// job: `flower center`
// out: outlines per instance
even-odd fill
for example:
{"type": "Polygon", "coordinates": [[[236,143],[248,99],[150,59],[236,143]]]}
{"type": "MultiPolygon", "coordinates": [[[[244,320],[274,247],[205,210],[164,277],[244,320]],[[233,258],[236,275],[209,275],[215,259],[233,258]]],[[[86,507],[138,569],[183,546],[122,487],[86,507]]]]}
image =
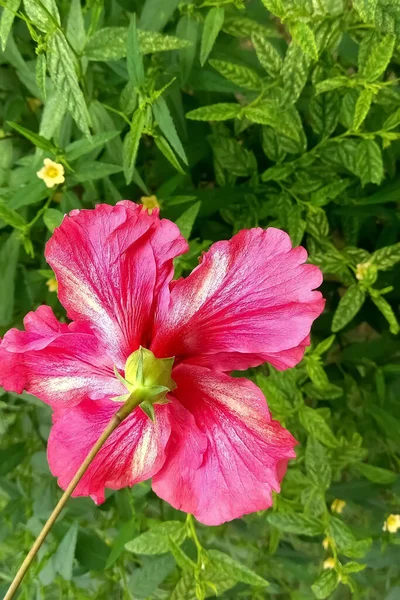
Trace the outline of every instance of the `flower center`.
{"type": "Polygon", "coordinates": [[[59,172],[58,168],[50,165],[50,166],[47,167],[46,172],[46,176],[50,178],[55,178],[58,176],[59,172]]]}
{"type": "Polygon", "coordinates": [[[171,374],[174,358],[160,359],[155,357],[151,351],[141,347],[128,357],[125,367],[125,374],[124,378],[115,367],[114,371],[116,376],[129,392],[112,400],[124,403],[123,412],[128,414],[139,405],[151,420],[155,420],[154,404],[163,404],[168,402],[166,396],[169,391],[173,390],[176,386],[175,382],[171,379],[171,374]]]}

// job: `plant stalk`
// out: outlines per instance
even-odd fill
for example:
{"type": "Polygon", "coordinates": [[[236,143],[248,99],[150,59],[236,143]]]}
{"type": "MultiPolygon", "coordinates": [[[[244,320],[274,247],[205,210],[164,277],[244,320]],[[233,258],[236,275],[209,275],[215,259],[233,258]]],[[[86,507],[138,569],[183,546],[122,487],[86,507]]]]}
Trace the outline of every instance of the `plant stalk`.
{"type": "Polygon", "coordinates": [[[12,600],[18,588],[36,555],[65,505],[90,465],[104,444],[113,432],[128,415],[123,413],[121,408],[112,418],[69,484],[30,550],[14,578],[3,600],[12,600]]]}

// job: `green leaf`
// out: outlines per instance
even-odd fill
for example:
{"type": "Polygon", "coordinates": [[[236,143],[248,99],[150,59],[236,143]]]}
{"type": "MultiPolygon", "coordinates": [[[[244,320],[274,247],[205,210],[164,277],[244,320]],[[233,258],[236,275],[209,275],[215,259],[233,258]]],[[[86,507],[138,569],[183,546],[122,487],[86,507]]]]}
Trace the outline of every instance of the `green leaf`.
{"type": "Polygon", "coordinates": [[[56,572],[60,574],[63,579],[69,581],[72,579],[73,564],[74,562],[77,539],[78,528],[78,524],[76,521],[70,528],[60,543],[53,558],[53,565],[56,572]]]}
{"type": "Polygon", "coordinates": [[[372,300],[376,306],[385,318],[389,324],[390,331],[393,335],[397,335],[400,331],[400,327],[396,316],[391,306],[382,295],[380,295],[379,291],[370,289],[370,295],[372,300]]]}
{"type": "Polygon", "coordinates": [[[370,109],[373,96],[373,92],[367,88],[362,90],[359,96],[355,107],[355,111],[353,125],[353,130],[357,131],[365,119],[370,109]]]}
{"type": "Polygon", "coordinates": [[[175,125],[167,104],[163,97],[159,97],[153,105],[152,108],[154,117],[159,127],[172,147],[185,164],[189,164],[183,147],[176,130],[175,125]]]}
{"type": "Polygon", "coordinates": [[[181,578],[176,585],[169,599],[170,600],[196,600],[196,585],[195,578],[193,570],[187,570],[182,573],[181,578]]]}
{"type": "Polygon", "coordinates": [[[347,562],[343,567],[343,573],[347,574],[359,572],[365,569],[367,565],[366,564],[362,564],[355,562],[347,562]]]}
{"type": "Polygon", "coordinates": [[[1,219],[16,229],[20,229],[22,230],[26,227],[27,223],[24,218],[20,215],[15,210],[11,209],[2,202],[0,200],[0,219],[1,219]]]}
{"type": "Polygon", "coordinates": [[[51,153],[57,153],[57,149],[52,143],[42,136],[33,132],[18,124],[8,120],[7,124],[30,141],[37,147],[51,153]]]}
{"type": "Polygon", "coordinates": [[[312,434],[308,437],[305,455],[305,463],[307,474],[310,479],[319,489],[327,490],[331,482],[331,468],[325,448],[321,445],[312,434]]]}
{"type": "Polygon", "coordinates": [[[158,31],[162,30],[169,20],[177,7],[179,0],[170,0],[166,3],[165,0],[146,0],[142,12],[141,10],[140,27],[145,30],[158,31]]]}
{"type": "Polygon", "coordinates": [[[336,336],[333,334],[318,344],[313,351],[313,355],[320,356],[329,350],[335,340],[336,336]]]}
{"type": "Polygon", "coordinates": [[[134,87],[140,88],[144,84],[145,78],[142,55],[140,51],[140,44],[136,24],[136,15],[134,14],[131,19],[130,25],[128,30],[127,47],[127,63],[129,80],[134,87]]]}
{"type": "Polygon", "coordinates": [[[189,569],[193,570],[197,566],[180,547],[172,538],[169,538],[169,548],[175,560],[177,565],[182,569],[189,569]]]}
{"type": "Polygon", "coordinates": [[[281,56],[278,51],[262,34],[254,33],[251,39],[257,55],[257,57],[260,63],[270,76],[274,78],[280,74],[283,63],[281,56]]]}
{"type": "Polygon", "coordinates": [[[320,520],[312,517],[301,514],[293,513],[271,513],[267,515],[267,521],[274,527],[283,532],[300,535],[312,536],[321,535],[324,530],[324,525],[320,520]]]}
{"type": "Polygon", "coordinates": [[[73,142],[66,147],[65,154],[68,161],[74,161],[96,149],[101,147],[114,138],[119,135],[119,131],[115,130],[108,131],[97,134],[88,138],[84,138],[73,142]]]}
{"type": "Polygon", "coordinates": [[[265,101],[253,107],[243,107],[243,116],[250,120],[252,122],[273,127],[278,132],[299,143],[301,130],[299,131],[297,120],[293,113],[294,109],[290,108],[285,110],[276,103],[275,102],[265,101]]]}
{"type": "Polygon", "coordinates": [[[106,569],[110,568],[118,559],[122,555],[125,550],[126,543],[130,541],[135,533],[137,533],[137,525],[132,522],[127,522],[119,525],[119,532],[117,537],[113,542],[112,549],[108,557],[107,562],[105,566],[106,569]]]}
{"type": "Polygon", "coordinates": [[[334,592],[339,583],[339,579],[335,571],[331,569],[327,569],[329,570],[324,570],[314,583],[312,584],[311,588],[315,595],[319,599],[323,599],[327,598],[330,594],[334,592]]]}
{"type": "Polygon", "coordinates": [[[55,0],[24,0],[23,2],[26,14],[37,28],[46,33],[54,29],[55,26],[60,25],[60,17],[55,0]]]}
{"type": "MultiPolygon", "coordinates": [[[[0,448],[0,476],[4,476],[18,466],[26,457],[27,451],[25,443],[18,442],[9,446],[5,448],[0,448]]],[[[0,316],[2,313],[2,302],[3,298],[1,298],[0,309],[0,316]]],[[[1,257],[2,249],[0,252],[0,265],[1,263],[2,255],[1,257]]],[[[3,324],[0,317],[0,324],[3,324]]],[[[3,274],[3,271],[0,271],[1,275],[3,274]]]]}
{"type": "Polygon", "coordinates": [[[294,205],[290,210],[287,217],[288,228],[288,232],[290,236],[293,246],[298,246],[301,242],[303,238],[306,226],[306,223],[302,217],[303,210],[299,205],[294,205]]]}
{"type": "Polygon", "coordinates": [[[181,166],[171,147],[165,138],[161,136],[156,136],[154,139],[155,143],[158,148],[170,163],[177,171],[183,175],[185,175],[185,172],[181,166]]]}
{"type": "Polygon", "coordinates": [[[15,15],[19,8],[20,2],[22,0],[8,0],[7,7],[4,6],[0,21],[0,31],[1,47],[4,53],[6,48],[8,37],[12,27],[14,21],[15,15]]]}
{"type": "Polygon", "coordinates": [[[356,315],[361,309],[366,297],[366,293],[364,289],[357,284],[354,284],[350,286],[342,297],[335,312],[332,323],[332,331],[337,332],[347,325],[356,315]]]}
{"type": "Polygon", "coordinates": [[[70,3],[70,9],[68,14],[68,18],[66,30],[66,38],[77,53],[81,54],[86,41],[86,35],[84,17],[80,0],[72,0],[70,3]]]}
{"type": "Polygon", "coordinates": [[[53,233],[55,228],[59,227],[63,221],[64,215],[61,211],[52,208],[48,208],[43,215],[43,219],[46,226],[51,233],[53,233]]]}
{"type": "Polygon", "coordinates": [[[283,106],[288,102],[293,103],[297,101],[307,81],[311,62],[309,56],[303,52],[301,48],[292,41],[287,51],[283,63],[281,73],[284,89],[284,95],[282,101],[283,106]]]}
{"type": "Polygon", "coordinates": [[[153,557],[144,563],[142,567],[135,569],[128,582],[128,588],[135,599],[143,599],[153,597],[155,591],[166,578],[175,568],[175,562],[172,556],[162,556],[160,557],[153,557]]]}
{"type": "MultiPolygon", "coordinates": [[[[14,295],[16,274],[20,245],[20,241],[17,232],[13,232],[2,245],[0,249],[0,288],[2,291],[0,297],[0,326],[8,326],[12,320],[14,305],[14,295]]],[[[0,460],[0,465],[2,464],[0,460]]]]}
{"type": "Polygon", "coordinates": [[[374,23],[375,19],[375,12],[378,4],[378,0],[353,0],[352,4],[354,8],[358,13],[361,19],[366,23],[374,23]]]}
{"type": "Polygon", "coordinates": [[[329,381],[327,376],[318,358],[313,356],[309,356],[306,360],[306,369],[309,376],[311,380],[316,387],[320,389],[324,389],[329,385],[329,381]]]}
{"type": "Polygon", "coordinates": [[[307,214],[307,218],[306,225],[307,230],[314,238],[318,239],[322,239],[327,237],[329,233],[329,225],[325,211],[322,209],[315,210],[309,210],[307,214]]]}
{"type": "Polygon", "coordinates": [[[55,87],[66,101],[68,109],[71,113],[78,127],[87,135],[89,134],[90,119],[84,96],[79,86],[78,78],[75,70],[74,57],[62,31],[56,30],[51,36],[48,41],[47,61],[49,73],[55,87]]]}
{"type": "Polygon", "coordinates": [[[162,554],[168,552],[170,547],[169,539],[171,538],[175,543],[180,544],[183,542],[186,536],[186,529],[185,524],[178,521],[166,521],[152,527],[150,530],[144,533],[127,543],[125,547],[128,551],[145,555],[162,554]]]}
{"type": "Polygon", "coordinates": [[[46,86],[46,81],[47,65],[46,56],[43,52],[37,56],[36,65],[36,82],[43,95],[43,98],[46,98],[47,93],[46,86]]]}
{"type": "Polygon", "coordinates": [[[263,182],[270,181],[279,181],[287,179],[293,172],[294,166],[290,163],[285,163],[287,164],[277,165],[268,169],[262,173],[261,178],[263,182]]]}
{"type": "Polygon", "coordinates": [[[200,60],[201,65],[203,66],[212,50],[212,49],[224,22],[225,12],[223,7],[215,6],[209,10],[205,19],[203,29],[202,37],[201,41],[200,60]]]}
{"type": "Polygon", "coordinates": [[[209,60],[210,65],[220,73],[224,77],[238,86],[250,90],[259,90],[261,87],[261,81],[256,72],[249,68],[244,66],[225,61],[214,59],[209,60]]]}
{"type": "Polygon", "coordinates": [[[200,35],[200,24],[190,15],[183,15],[177,25],[176,31],[178,36],[189,42],[189,45],[181,50],[179,54],[179,60],[182,84],[186,84],[191,74],[194,62],[197,55],[197,41],[200,35]]]}
{"type": "Polygon", "coordinates": [[[43,182],[43,181],[37,179],[26,185],[22,186],[18,190],[15,194],[13,194],[8,204],[8,208],[16,210],[22,207],[31,205],[41,201],[48,196],[48,190],[43,182]]]}
{"type": "Polygon", "coordinates": [[[301,408],[299,412],[300,421],[303,426],[309,433],[314,435],[316,439],[329,448],[336,448],[338,445],[338,441],[323,417],[319,413],[318,411],[309,407],[304,405],[301,408]]]}
{"type": "Polygon", "coordinates": [[[363,186],[370,183],[380,184],[383,178],[383,169],[382,152],[378,145],[375,141],[369,139],[365,139],[359,142],[357,164],[356,162],[357,173],[361,180],[363,186]]]}
{"type": "Polygon", "coordinates": [[[186,210],[175,222],[179,228],[182,234],[185,239],[189,239],[196,219],[200,209],[201,203],[200,202],[196,202],[186,210]]]}
{"type": "Polygon", "coordinates": [[[317,95],[312,98],[309,107],[311,123],[314,131],[320,136],[325,138],[335,131],[339,120],[340,106],[339,97],[336,91],[332,91],[321,95],[317,95]]]}
{"type": "Polygon", "coordinates": [[[255,586],[265,587],[270,584],[263,578],[247,567],[241,562],[236,561],[226,554],[217,550],[210,550],[207,554],[214,565],[219,567],[226,572],[228,576],[236,578],[236,580],[255,586]]]}
{"type": "Polygon", "coordinates": [[[193,120],[206,121],[224,121],[238,117],[242,109],[239,104],[231,103],[220,103],[202,107],[186,113],[186,118],[193,120]]]}
{"type": "Polygon", "coordinates": [[[337,76],[339,77],[330,78],[316,84],[316,93],[319,94],[327,92],[342,87],[346,86],[348,82],[348,78],[344,76],[337,76]]]}
{"type": "Polygon", "coordinates": [[[294,42],[299,45],[306,55],[307,54],[312,60],[318,60],[318,51],[316,42],[314,34],[310,26],[305,23],[301,21],[298,21],[293,24],[289,26],[290,33],[292,37],[294,42]]]}
{"type": "Polygon", "coordinates": [[[262,0],[262,2],[267,9],[274,15],[281,17],[285,15],[285,12],[283,0],[262,0]]]}
{"type": "Polygon", "coordinates": [[[389,269],[399,262],[400,262],[400,241],[399,243],[389,246],[384,247],[377,250],[370,256],[370,261],[377,266],[379,270],[385,270],[389,269]]]}
{"type": "Polygon", "coordinates": [[[132,118],[130,131],[126,135],[123,144],[123,168],[126,181],[128,185],[132,180],[137,155],[140,141],[146,122],[146,113],[140,109],[137,109],[132,118]]]}
{"type": "MultiPolygon", "coordinates": [[[[127,56],[127,48],[128,28],[122,27],[107,27],[97,31],[94,35],[90,37],[84,49],[84,55],[91,60],[98,61],[107,61],[118,60],[127,56]]],[[[142,54],[175,50],[186,48],[192,44],[189,41],[175,37],[155,32],[138,30],[140,50],[142,54]]]]}
{"type": "Polygon", "coordinates": [[[395,36],[391,34],[387,34],[382,38],[380,42],[376,43],[369,47],[368,56],[365,62],[361,67],[359,71],[360,76],[369,80],[370,81],[374,81],[384,73],[389,63],[393,53],[395,42],[395,36]]]}
{"type": "Polygon", "coordinates": [[[116,173],[119,173],[123,170],[121,166],[113,164],[106,163],[98,161],[94,161],[81,164],[76,170],[73,174],[74,180],[81,183],[98,179],[102,179],[116,173]]]}
{"type": "Polygon", "coordinates": [[[398,479],[398,475],[393,472],[383,468],[364,463],[355,463],[353,466],[358,472],[369,480],[375,483],[383,485],[389,485],[393,483],[398,479]]]}

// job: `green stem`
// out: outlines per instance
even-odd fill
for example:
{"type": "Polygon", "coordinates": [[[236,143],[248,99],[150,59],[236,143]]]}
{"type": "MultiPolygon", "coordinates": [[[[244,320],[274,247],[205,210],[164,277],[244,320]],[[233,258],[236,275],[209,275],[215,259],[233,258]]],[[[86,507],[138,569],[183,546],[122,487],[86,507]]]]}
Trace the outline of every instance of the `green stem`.
{"type": "Polygon", "coordinates": [[[190,535],[194,542],[199,556],[203,553],[203,548],[198,538],[197,533],[195,528],[193,515],[187,513],[187,517],[186,522],[190,535]]]}

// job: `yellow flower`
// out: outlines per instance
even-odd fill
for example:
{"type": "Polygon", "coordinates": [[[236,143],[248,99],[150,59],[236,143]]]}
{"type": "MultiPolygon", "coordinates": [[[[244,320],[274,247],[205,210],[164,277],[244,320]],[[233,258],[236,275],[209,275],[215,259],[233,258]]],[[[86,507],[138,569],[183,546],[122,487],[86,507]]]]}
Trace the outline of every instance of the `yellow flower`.
{"type": "Polygon", "coordinates": [[[37,176],[42,179],[48,188],[51,188],[58,184],[65,182],[64,169],[63,165],[55,162],[48,158],[45,158],[43,168],[37,172],[37,176]]]}
{"type": "Polygon", "coordinates": [[[322,543],[323,548],[326,550],[329,548],[330,543],[330,539],[329,537],[325,537],[322,543]]]}
{"type": "Polygon", "coordinates": [[[49,292],[57,292],[58,290],[58,283],[56,279],[55,278],[51,278],[46,281],[46,284],[49,290],[49,292]]]}
{"type": "Polygon", "coordinates": [[[390,533],[396,533],[400,528],[400,514],[390,514],[386,520],[383,525],[383,531],[387,531],[390,533]]]}
{"type": "Polygon", "coordinates": [[[346,503],[344,500],[336,499],[332,502],[331,507],[332,512],[337,512],[335,513],[341,514],[346,505],[346,503]]]}
{"type": "Polygon", "coordinates": [[[153,196],[145,196],[141,197],[141,201],[144,207],[148,210],[149,214],[152,214],[152,210],[156,208],[160,208],[160,205],[156,196],[152,195],[153,196]]]}
{"type": "Polygon", "coordinates": [[[324,570],[333,569],[336,567],[336,562],[335,558],[331,557],[329,558],[327,558],[323,563],[323,568],[324,570]]]}

